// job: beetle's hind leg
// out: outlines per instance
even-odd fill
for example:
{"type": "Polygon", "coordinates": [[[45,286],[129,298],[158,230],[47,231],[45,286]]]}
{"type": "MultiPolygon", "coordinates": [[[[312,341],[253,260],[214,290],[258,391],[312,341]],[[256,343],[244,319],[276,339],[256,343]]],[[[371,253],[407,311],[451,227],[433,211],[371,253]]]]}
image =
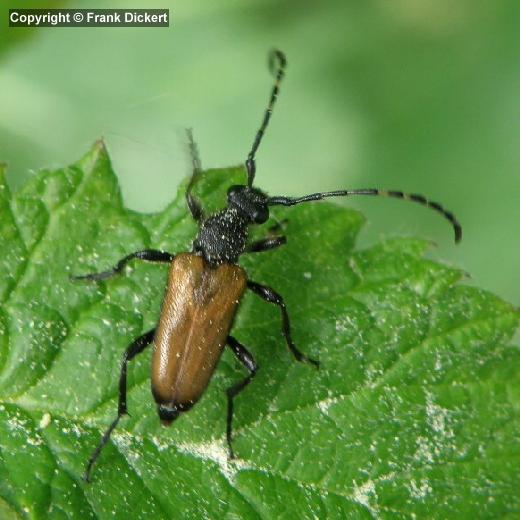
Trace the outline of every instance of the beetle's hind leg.
{"type": "Polygon", "coordinates": [[[257,283],[249,280],[247,283],[248,288],[267,302],[277,305],[280,309],[282,320],[282,332],[286,340],[287,346],[297,361],[309,363],[319,368],[319,361],[311,358],[302,353],[295,345],[292,339],[289,316],[286,307],[286,305],[281,295],[269,287],[257,283]]]}
{"type": "Polygon", "coordinates": [[[151,262],[171,263],[174,257],[175,256],[170,253],[158,250],[149,249],[135,252],[128,255],[119,261],[112,269],[102,272],[76,276],[70,276],[71,280],[78,281],[78,280],[99,281],[109,278],[117,274],[120,274],[129,262],[134,259],[138,259],[151,262]]]}
{"type": "Polygon", "coordinates": [[[232,430],[233,408],[233,399],[249,384],[256,374],[258,367],[251,353],[232,336],[228,336],[227,341],[228,346],[231,348],[236,357],[249,372],[249,375],[245,378],[227,389],[228,408],[227,409],[227,427],[226,434],[229,453],[229,458],[234,458],[234,454],[232,446],[232,430]]]}
{"type": "Polygon", "coordinates": [[[127,380],[127,363],[131,360],[145,349],[148,345],[152,343],[156,329],[153,329],[134,340],[124,353],[121,366],[119,385],[119,392],[118,411],[117,416],[106,430],[103,435],[98,445],[92,454],[88,462],[84,477],[87,482],[90,482],[91,473],[93,466],[100,454],[102,450],[107,443],[113,431],[117,425],[121,417],[127,413],[127,403],[126,405],[127,390],[126,386],[127,380]]]}

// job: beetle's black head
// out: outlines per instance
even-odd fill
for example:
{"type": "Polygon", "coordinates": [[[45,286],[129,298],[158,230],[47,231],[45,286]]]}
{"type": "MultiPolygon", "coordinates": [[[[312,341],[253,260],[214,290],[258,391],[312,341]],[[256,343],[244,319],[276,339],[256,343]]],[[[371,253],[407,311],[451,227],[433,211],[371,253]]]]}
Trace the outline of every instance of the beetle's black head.
{"type": "Polygon", "coordinates": [[[227,194],[228,203],[229,207],[235,208],[242,214],[246,216],[251,223],[258,224],[265,223],[269,218],[268,199],[267,195],[260,190],[246,185],[233,185],[228,189],[227,194]]]}

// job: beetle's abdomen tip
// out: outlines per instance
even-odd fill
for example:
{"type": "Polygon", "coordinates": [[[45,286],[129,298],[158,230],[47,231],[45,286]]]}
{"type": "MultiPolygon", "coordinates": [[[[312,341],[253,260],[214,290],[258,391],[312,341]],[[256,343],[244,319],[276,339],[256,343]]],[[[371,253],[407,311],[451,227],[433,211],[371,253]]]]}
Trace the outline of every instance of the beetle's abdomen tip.
{"type": "Polygon", "coordinates": [[[158,413],[162,426],[169,426],[179,415],[181,411],[175,407],[173,408],[166,405],[158,405],[158,413]]]}

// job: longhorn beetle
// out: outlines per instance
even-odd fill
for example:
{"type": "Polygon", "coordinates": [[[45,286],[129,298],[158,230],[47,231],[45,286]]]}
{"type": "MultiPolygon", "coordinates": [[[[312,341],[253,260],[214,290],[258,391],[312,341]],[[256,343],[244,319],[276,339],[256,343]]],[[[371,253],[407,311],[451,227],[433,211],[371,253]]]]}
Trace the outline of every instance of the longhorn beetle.
{"type": "Polygon", "coordinates": [[[259,368],[252,355],[230,332],[238,305],[247,288],[265,301],[278,306],[281,314],[282,332],[288,348],[295,359],[319,367],[319,362],[304,355],[293,342],[288,312],[283,297],[271,288],[248,279],[244,270],[236,264],[241,254],[263,252],[286,244],[286,237],[282,235],[268,237],[248,243],[248,226],[263,224],[269,219],[269,207],[274,206],[287,206],[334,197],[361,195],[394,197],[419,203],[438,212],[452,224],[456,243],[463,237],[461,227],[454,215],[439,204],[417,194],[408,194],[401,191],[384,191],[376,189],[355,189],[316,193],[300,197],[272,196],[253,186],[256,168],[255,156],[269,122],[287,64],[285,55],[276,49],[270,56],[270,66],[275,78],[267,108],[246,160],[247,184],[231,186],[227,192],[227,207],[206,217],[200,203],[191,192],[201,173],[201,166],[195,142],[190,130],[188,136],[192,161],[192,173],[186,192],[186,202],[192,216],[200,225],[191,251],[175,255],[164,251],[147,249],[129,254],[108,271],[72,277],[76,280],[100,281],[122,272],[126,265],[134,259],[170,264],[167,286],[158,325],[133,341],[123,354],[119,384],[119,396],[117,416],[106,430],[88,462],[84,478],[89,482],[93,466],[121,417],[127,413],[127,393],[126,382],[128,362],[150,345],[154,344],[151,371],[151,387],[162,425],[169,425],[182,413],[187,411],[200,399],[210,380],[226,344],[249,373],[246,377],[227,389],[227,442],[230,458],[234,457],[232,445],[232,424],[234,399],[251,381],[259,368]]]}

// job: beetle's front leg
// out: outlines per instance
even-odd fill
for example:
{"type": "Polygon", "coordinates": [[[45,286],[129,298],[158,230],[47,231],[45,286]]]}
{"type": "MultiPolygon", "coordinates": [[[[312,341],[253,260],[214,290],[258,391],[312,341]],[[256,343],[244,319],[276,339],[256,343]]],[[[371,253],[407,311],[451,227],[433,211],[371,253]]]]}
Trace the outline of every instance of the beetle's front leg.
{"type": "Polygon", "coordinates": [[[111,277],[122,272],[125,267],[131,260],[136,259],[153,262],[171,263],[174,257],[172,254],[164,251],[148,249],[148,250],[137,251],[128,255],[119,261],[112,269],[102,272],[76,276],[71,276],[71,280],[81,280],[98,281],[110,278],[111,277]]]}
{"type": "Polygon", "coordinates": [[[248,245],[245,252],[248,253],[261,252],[271,250],[279,247],[287,243],[287,239],[285,235],[277,235],[275,234],[283,230],[289,219],[284,219],[281,221],[276,221],[273,225],[269,227],[267,237],[255,241],[248,245]]]}
{"type": "Polygon", "coordinates": [[[285,244],[286,244],[287,240],[285,236],[275,236],[273,237],[269,237],[252,242],[246,249],[246,253],[261,252],[277,248],[285,244]]]}
{"type": "Polygon", "coordinates": [[[232,336],[228,336],[227,343],[237,358],[246,369],[250,372],[247,377],[227,389],[228,406],[227,411],[227,424],[226,435],[230,459],[234,458],[234,454],[232,446],[232,430],[233,408],[233,400],[251,381],[259,368],[250,352],[232,336]]]}
{"type": "Polygon", "coordinates": [[[319,367],[319,361],[310,358],[297,349],[292,339],[291,332],[290,321],[284,300],[277,292],[270,288],[252,281],[248,281],[247,284],[248,288],[267,302],[277,305],[280,309],[282,320],[282,332],[286,340],[287,346],[296,359],[301,362],[306,362],[314,365],[314,366],[319,367]]]}

